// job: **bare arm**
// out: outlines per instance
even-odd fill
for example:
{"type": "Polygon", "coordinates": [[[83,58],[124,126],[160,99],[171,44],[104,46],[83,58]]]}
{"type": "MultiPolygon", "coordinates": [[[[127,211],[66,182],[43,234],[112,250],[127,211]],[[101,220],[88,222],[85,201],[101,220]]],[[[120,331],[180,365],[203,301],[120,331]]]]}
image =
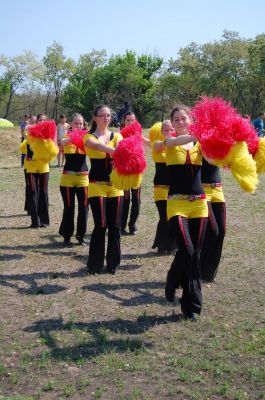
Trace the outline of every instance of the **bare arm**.
{"type": "Polygon", "coordinates": [[[155,152],[160,153],[164,151],[165,147],[164,143],[161,141],[157,141],[153,144],[153,148],[155,152]]]}
{"type": "Polygon", "coordinates": [[[92,139],[88,139],[85,144],[86,147],[89,148],[93,149],[110,154],[114,154],[115,150],[115,149],[102,143],[98,142],[97,141],[92,139]]]}
{"type": "Polygon", "coordinates": [[[64,146],[68,145],[71,141],[71,138],[67,137],[65,137],[61,139],[60,144],[64,146]]]}
{"type": "Polygon", "coordinates": [[[144,144],[147,145],[151,146],[150,145],[150,139],[148,138],[143,135],[142,134],[142,139],[144,144]]]}
{"type": "Polygon", "coordinates": [[[190,142],[194,142],[197,140],[194,136],[188,135],[179,135],[181,136],[173,137],[167,137],[164,142],[166,147],[170,148],[172,147],[179,146],[190,143],[190,142]]]}

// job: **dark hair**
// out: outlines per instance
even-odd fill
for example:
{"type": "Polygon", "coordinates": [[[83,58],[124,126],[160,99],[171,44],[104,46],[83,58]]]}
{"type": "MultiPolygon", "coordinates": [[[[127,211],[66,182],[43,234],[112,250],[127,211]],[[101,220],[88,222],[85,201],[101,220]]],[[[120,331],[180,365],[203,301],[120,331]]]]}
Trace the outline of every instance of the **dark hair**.
{"type": "Polygon", "coordinates": [[[265,112],[261,112],[260,111],[259,116],[263,116],[265,113],[265,112]]]}
{"type": "Polygon", "coordinates": [[[41,113],[37,115],[37,123],[41,117],[44,116],[47,118],[47,115],[45,113],[41,113]]]}
{"type": "Polygon", "coordinates": [[[66,118],[66,115],[65,114],[61,114],[60,117],[60,119],[65,118],[66,118]]]}
{"type": "Polygon", "coordinates": [[[24,117],[25,118],[30,118],[30,115],[29,114],[25,114],[24,117]]]}
{"type": "MultiPolygon", "coordinates": [[[[98,115],[98,111],[103,108],[107,108],[111,111],[109,106],[103,104],[98,106],[94,109],[93,113],[93,117],[96,117],[98,115]]],[[[93,133],[95,132],[97,128],[97,124],[96,124],[95,120],[93,120],[91,126],[90,131],[89,129],[89,133],[93,133]]]]}
{"type": "Polygon", "coordinates": [[[125,127],[125,121],[126,117],[130,115],[135,115],[136,117],[135,113],[131,110],[128,111],[124,114],[123,114],[121,122],[121,128],[125,127]]]}
{"type": "Polygon", "coordinates": [[[189,107],[183,104],[176,104],[172,110],[171,111],[169,116],[170,118],[171,123],[173,121],[173,117],[175,113],[175,112],[183,110],[184,111],[190,116],[191,110],[189,107]]]}

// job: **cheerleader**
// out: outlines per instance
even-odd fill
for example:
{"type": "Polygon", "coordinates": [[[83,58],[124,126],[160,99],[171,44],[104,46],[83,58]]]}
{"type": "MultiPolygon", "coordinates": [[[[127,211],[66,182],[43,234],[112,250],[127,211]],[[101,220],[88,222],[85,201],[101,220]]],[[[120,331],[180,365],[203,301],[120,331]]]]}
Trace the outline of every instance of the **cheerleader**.
{"type": "Polygon", "coordinates": [[[106,272],[114,274],[121,260],[120,239],[120,232],[121,216],[123,197],[123,191],[113,187],[110,181],[110,175],[112,168],[112,156],[119,142],[122,138],[121,134],[117,132],[111,132],[108,128],[111,121],[111,109],[103,104],[94,109],[92,126],[88,134],[84,136],[84,141],[86,152],[90,159],[91,164],[90,175],[90,181],[88,191],[88,197],[94,221],[94,228],[91,237],[87,265],[89,273],[94,274],[103,272],[105,253],[105,238],[107,228],[108,230],[108,241],[106,255],[106,272]]]}
{"type": "Polygon", "coordinates": [[[216,166],[209,164],[204,158],[203,160],[201,175],[202,185],[206,194],[209,213],[206,235],[202,250],[200,263],[201,267],[201,279],[205,282],[211,282],[215,280],[221,256],[226,227],[226,208],[219,168],[216,166]]]}
{"type": "MultiPolygon", "coordinates": [[[[128,234],[126,230],[127,223],[129,214],[130,203],[131,201],[131,208],[129,222],[128,221],[129,234],[134,235],[137,233],[138,229],[136,223],[139,216],[141,203],[141,186],[139,187],[124,191],[124,197],[122,214],[121,227],[121,234],[126,235],[128,234]]],[[[129,111],[123,115],[121,128],[128,126],[132,124],[136,121],[136,115],[131,111],[129,111]]]]}
{"type": "MultiPolygon", "coordinates": [[[[78,207],[76,238],[79,244],[80,245],[86,245],[84,238],[87,228],[88,206],[88,169],[86,161],[86,153],[83,145],[83,141],[81,141],[81,146],[75,146],[69,132],[61,140],[61,144],[64,149],[65,163],[60,182],[60,190],[64,204],[64,208],[62,220],[59,231],[59,234],[64,237],[63,245],[68,247],[72,245],[71,240],[74,230],[75,197],[77,197],[78,207]]],[[[84,127],[84,119],[81,114],[75,113],[72,118],[71,127],[72,132],[75,133],[80,132],[82,138],[85,132],[81,133],[84,127]]]]}
{"type": "MultiPolygon", "coordinates": [[[[26,179],[28,191],[28,206],[31,218],[31,224],[30,228],[44,228],[48,227],[50,223],[49,214],[48,190],[49,170],[49,162],[45,162],[40,160],[37,160],[28,142],[26,144],[27,148],[26,153],[26,179]]],[[[41,124],[47,120],[46,114],[39,114],[37,117],[36,124],[41,124]]]]}
{"type": "Polygon", "coordinates": [[[173,134],[174,130],[170,120],[166,120],[162,123],[157,123],[152,126],[149,132],[149,136],[152,150],[152,157],[155,163],[154,190],[154,200],[158,211],[159,217],[154,242],[152,248],[158,250],[158,254],[164,254],[173,251],[176,247],[175,235],[170,235],[169,225],[167,219],[167,200],[169,185],[169,178],[165,158],[165,152],[164,139],[173,134]]]}
{"type": "Polygon", "coordinates": [[[174,129],[176,133],[176,137],[165,137],[166,155],[166,162],[168,167],[169,177],[169,189],[167,205],[167,215],[171,229],[177,236],[178,247],[171,267],[168,272],[165,290],[165,294],[168,301],[173,302],[175,297],[175,289],[181,286],[183,290],[181,299],[180,300],[182,312],[185,319],[196,320],[196,314],[201,314],[202,302],[202,297],[200,277],[200,255],[205,234],[208,214],[208,210],[206,198],[201,182],[201,173],[202,157],[199,144],[193,145],[193,143],[196,139],[187,132],[191,123],[190,109],[185,106],[179,104],[171,111],[170,118],[174,129]]]}

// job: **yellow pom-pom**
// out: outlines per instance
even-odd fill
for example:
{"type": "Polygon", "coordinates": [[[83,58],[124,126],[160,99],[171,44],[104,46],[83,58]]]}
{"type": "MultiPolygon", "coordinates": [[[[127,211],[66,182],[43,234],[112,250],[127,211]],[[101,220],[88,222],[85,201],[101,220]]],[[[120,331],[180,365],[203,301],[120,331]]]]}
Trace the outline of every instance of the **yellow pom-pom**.
{"type": "Polygon", "coordinates": [[[214,160],[214,165],[221,166],[228,166],[237,181],[242,189],[248,192],[255,192],[258,183],[258,179],[256,167],[256,164],[251,155],[249,154],[247,144],[244,142],[239,142],[233,145],[226,159],[222,160],[214,160]]]}
{"type": "Polygon", "coordinates": [[[27,140],[25,139],[20,145],[20,150],[22,154],[27,154],[27,140]]]}
{"type": "Polygon", "coordinates": [[[264,173],[265,171],[265,138],[261,138],[260,140],[259,138],[259,147],[254,157],[254,159],[256,163],[257,172],[260,173],[264,173]]]}
{"type": "Polygon", "coordinates": [[[50,162],[55,158],[58,153],[58,147],[54,142],[53,140],[49,139],[36,139],[29,136],[28,137],[28,141],[34,154],[34,159],[44,162],[48,163],[50,162]]]}
{"type": "Polygon", "coordinates": [[[164,141],[164,137],[161,132],[162,124],[161,122],[157,122],[150,128],[149,133],[149,138],[151,142],[160,141],[164,141]]]}
{"type": "Polygon", "coordinates": [[[115,188],[122,190],[136,189],[140,187],[142,180],[142,174],[128,175],[121,175],[117,173],[116,169],[113,169],[110,176],[110,180],[115,188]]]}

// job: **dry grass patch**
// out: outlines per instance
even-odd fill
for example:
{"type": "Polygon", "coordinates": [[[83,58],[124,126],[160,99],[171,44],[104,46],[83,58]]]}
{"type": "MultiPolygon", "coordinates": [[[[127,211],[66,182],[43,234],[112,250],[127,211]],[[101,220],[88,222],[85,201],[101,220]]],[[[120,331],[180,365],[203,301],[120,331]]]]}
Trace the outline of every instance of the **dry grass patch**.
{"type": "MultiPolygon", "coordinates": [[[[47,229],[29,230],[30,221],[23,211],[24,195],[24,178],[16,148],[19,144],[19,131],[14,129],[0,133],[6,137],[1,143],[0,174],[1,200],[0,205],[1,217],[0,274],[1,292],[0,361],[1,399],[120,399],[236,399],[263,399],[265,378],[264,280],[265,178],[261,176],[259,189],[255,195],[243,194],[228,173],[223,174],[228,213],[227,230],[223,255],[216,283],[204,286],[204,306],[202,316],[195,324],[183,321],[179,318],[180,309],[178,304],[169,306],[164,297],[164,284],[167,271],[173,256],[158,257],[151,248],[154,235],[157,215],[152,198],[152,183],[153,167],[151,161],[143,183],[141,215],[139,221],[139,235],[122,238],[122,263],[116,275],[87,276],[85,268],[88,249],[80,246],[64,249],[58,231],[62,213],[62,202],[58,188],[60,171],[52,166],[49,190],[50,197],[51,227],[47,229]]],[[[92,218],[89,214],[88,239],[92,229],[92,218]]]]}

